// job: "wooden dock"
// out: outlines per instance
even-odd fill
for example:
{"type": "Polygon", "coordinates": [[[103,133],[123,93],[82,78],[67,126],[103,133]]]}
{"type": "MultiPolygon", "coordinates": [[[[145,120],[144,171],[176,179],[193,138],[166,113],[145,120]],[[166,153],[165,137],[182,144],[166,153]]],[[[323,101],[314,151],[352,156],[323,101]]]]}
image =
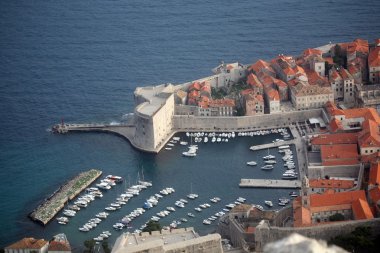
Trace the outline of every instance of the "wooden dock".
{"type": "Polygon", "coordinates": [[[80,193],[97,179],[103,173],[98,170],[93,169],[88,171],[81,173],[77,176],[63,185],[58,189],[32,212],[28,215],[31,219],[43,225],[46,225],[64,206],[68,201],[73,199],[80,193]]]}
{"type": "Polygon", "coordinates": [[[239,187],[250,188],[301,188],[301,181],[297,180],[285,180],[265,179],[241,179],[241,183],[240,181],[239,187]]]}

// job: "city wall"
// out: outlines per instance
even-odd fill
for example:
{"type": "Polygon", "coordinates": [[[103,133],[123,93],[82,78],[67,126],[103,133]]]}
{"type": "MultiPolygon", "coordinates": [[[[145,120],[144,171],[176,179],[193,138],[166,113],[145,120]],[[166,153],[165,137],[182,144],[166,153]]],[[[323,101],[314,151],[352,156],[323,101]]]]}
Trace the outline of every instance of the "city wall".
{"type": "Polygon", "coordinates": [[[257,129],[261,129],[277,127],[286,127],[290,124],[296,122],[301,122],[313,117],[320,117],[322,114],[322,109],[313,109],[315,110],[297,111],[278,114],[269,114],[252,116],[230,117],[201,117],[182,115],[173,115],[173,130],[176,131],[247,131],[257,129]]]}

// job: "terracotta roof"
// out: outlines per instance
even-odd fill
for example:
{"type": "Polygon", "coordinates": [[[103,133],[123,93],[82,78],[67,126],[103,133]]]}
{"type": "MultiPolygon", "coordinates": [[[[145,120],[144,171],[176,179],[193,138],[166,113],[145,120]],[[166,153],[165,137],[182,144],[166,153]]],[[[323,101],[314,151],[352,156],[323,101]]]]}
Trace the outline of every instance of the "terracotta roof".
{"type": "Polygon", "coordinates": [[[250,88],[240,91],[240,94],[243,96],[250,94],[253,94],[254,92],[254,90],[250,88]]]}
{"type": "Polygon", "coordinates": [[[310,187],[313,188],[327,188],[344,189],[348,189],[353,188],[354,184],[354,181],[352,180],[347,180],[329,179],[310,179],[309,182],[310,187]]]}
{"type": "Polygon", "coordinates": [[[323,59],[329,63],[330,65],[334,64],[333,59],[332,57],[324,57],[323,59]]]}
{"type": "Polygon", "coordinates": [[[329,114],[333,116],[342,115],[344,115],[346,119],[353,118],[359,118],[370,119],[374,121],[379,124],[380,124],[380,118],[375,108],[358,108],[342,110],[343,109],[338,109],[335,105],[335,104],[330,101],[326,103],[326,108],[329,114]]]}
{"type": "Polygon", "coordinates": [[[266,94],[269,100],[274,101],[279,101],[280,99],[279,94],[277,90],[270,88],[272,89],[267,89],[266,92],[266,94]]]}
{"type": "Polygon", "coordinates": [[[339,192],[332,194],[314,194],[310,195],[310,206],[313,208],[319,207],[336,206],[348,204],[352,204],[352,202],[360,198],[364,200],[366,200],[365,194],[364,190],[358,190],[360,191],[355,191],[339,192]]]}
{"type": "Polygon", "coordinates": [[[345,69],[344,68],[340,68],[339,72],[341,76],[344,80],[351,79],[353,79],[352,75],[345,69]]]}
{"type": "Polygon", "coordinates": [[[321,153],[322,165],[326,166],[343,165],[350,165],[359,164],[359,156],[356,144],[337,144],[335,145],[322,145],[321,148],[321,153]]]}
{"type": "Polygon", "coordinates": [[[273,69],[268,62],[265,61],[260,59],[261,60],[259,60],[255,63],[251,65],[248,69],[249,70],[251,70],[255,72],[256,74],[260,72],[264,69],[266,69],[274,73],[274,71],[273,69]]]}
{"type": "Polygon", "coordinates": [[[341,79],[342,79],[342,78],[338,72],[339,71],[337,71],[334,69],[332,69],[330,73],[329,78],[334,81],[341,79]]]}
{"type": "Polygon", "coordinates": [[[231,64],[230,64],[228,65],[227,66],[227,70],[230,70],[234,68],[235,67],[231,64]]]}
{"type": "Polygon", "coordinates": [[[369,196],[372,201],[376,204],[380,199],[380,186],[377,186],[369,190],[369,196]]]}
{"type": "Polygon", "coordinates": [[[319,75],[316,71],[312,70],[307,70],[306,73],[309,83],[309,84],[314,85],[324,86],[328,86],[330,85],[326,77],[323,77],[319,75]]]}
{"type": "Polygon", "coordinates": [[[369,67],[379,67],[380,65],[380,47],[376,47],[375,49],[371,50],[370,54],[369,52],[368,61],[369,67]]]}
{"type": "Polygon", "coordinates": [[[335,118],[333,118],[330,122],[329,124],[330,132],[334,133],[339,131],[343,130],[343,126],[341,121],[335,118]]]}
{"type": "Polygon", "coordinates": [[[303,54],[304,56],[317,55],[322,56],[322,51],[317,49],[311,48],[307,48],[309,49],[304,50],[303,54]]]}
{"type": "Polygon", "coordinates": [[[367,201],[360,198],[352,202],[352,208],[355,220],[364,219],[373,219],[374,217],[371,211],[367,201]]]}
{"type": "Polygon", "coordinates": [[[195,90],[199,91],[201,87],[201,84],[199,82],[195,82],[190,85],[188,90],[190,91],[195,90]]]}
{"type": "Polygon", "coordinates": [[[23,238],[23,239],[4,248],[7,249],[40,249],[48,243],[48,242],[43,239],[27,238],[23,238]]]}
{"type": "Polygon", "coordinates": [[[279,79],[273,78],[274,83],[277,87],[281,88],[279,87],[288,87],[288,85],[286,83],[279,79]]]}
{"type": "Polygon", "coordinates": [[[255,101],[264,102],[263,96],[261,95],[252,94],[248,94],[244,96],[246,101],[255,101]]]}
{"type": "Polygon", "coordinates": [[[362,130],[359,135],[358,140],[359,146],[362,147],[380,147],[380,139],[379,128],[379,124],[372,120],[365,120],[362,124],[362,130]]]}
{"type": "Polygon", "coordinates": [[[316,136],[311,139],[311,144],[314,145],[322,145],[341,144],[356,144],[358,141],[358,133],[336,133],[334,134],[324,134],[316,136]]]}
{"type": "Polygon", "coordinates": [[[369,155],[360,157],[362,158],[361,159],[361,160],[363,163],[374,162],[380,161],[380,152],[376,152],[369,155]]]}
{"type": "Polygon", "coordinates": [[[253,234],[255,231],[255,227],[249,226],[248,228],[247,226],[246,233],[253,234]]]}
{"type": "Polygon", "coordinates": [[[355,39],[354,42],[348,43],[347,48],[347,52],[349,53],[360,52],[364,54],[368,54],[369,49],[369,45],[367,40],[359,39],[355,39]]]}
{"type": "Polygon", "coordinates": [[[295,73],[297,73],[306,74],[304,69],[301,67],[297,65],[293,68],[293,69],[295,73]]]}
{"type": "Polygon", "coordinates": [[[263,87],[262,83],[258,80],[257,76],[252,73],[248,75],[247,80],[247,84],[248,84],[253,87],[263,87]]]}
{"type": "Polygon", "coordinates": [[[332,92],[331,87],[322,87],[314,85],[310,85],[300,82],[296,85],[291,87],[292,91],[296,94],[294,95],[298,97],[301,96],[310,96],[324,94],[328,94],[328,95],[332,94],[332,92]]]}
{"type": "Polygon", "coordinates": [[[349,64],[348,69],[348,70],[351,75],[355,75],[357,73],[361,72],[359,68],[354,64],[349,64]]]}
{"type": "Polygon", "coordinates": [[[48,251],[71,251],[71,246],[64,242],[55,241],[51,241],[48,248],[48,251]]]}
{"type": "Polygon", "coordinates": [[[380,162],[374,162],[372,163],[371,164],[369,178],[369,184],[376,185],[380,185],[380,162]]]}
{"type": "Polygon", "coordinates": [[[211,100],[209,103],[209,107],[235,107],[235,100],[231,99],[224,98],[226,99],[221,99],[211,100]]]}
{"type": "Polygon", "coordinates": [[[295,75],[297,72],[293,69],[289,67],[285,68],[284,67],[283,72],[287,75],[295,75]]]}
{"type": "Polygon", "coordinates": [[[274,78],[270,76],[263,72],[260,72],[258,76],[258,77],[262,84],[266,87],[271,86],[274,82],[274,78]]]}

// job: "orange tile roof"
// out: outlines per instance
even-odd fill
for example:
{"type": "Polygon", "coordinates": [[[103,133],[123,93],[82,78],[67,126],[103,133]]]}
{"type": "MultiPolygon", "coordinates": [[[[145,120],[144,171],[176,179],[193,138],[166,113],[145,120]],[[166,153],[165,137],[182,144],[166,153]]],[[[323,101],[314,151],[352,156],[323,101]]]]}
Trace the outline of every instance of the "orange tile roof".
{"type": "Polygon", "coordinates": [[[380,186],[377,186],[369,190],[369,196],[372,201],[376,204],[380,199],[380,186]]]}
{"type": "Polygon", "coordinates": [[[370,51],[368,58],[368,63],[369,67],[379,67],[380,65],[380,47],[376,47],[376,48],[370,51]]]}
{"type": "Polygon", "coordinates": [[[312,70],[307,70],[306,73],[309,83],[309,84],[314,85],[325,86],[329,86],[329,84],[327,78],[325,77],[320,76],[316,71],[312,70]]]}
{"type": "Polygon", "coordinates": [[[40,249],[48,243],[48,242],[43,239],[28,238],[24,238],[19,241],[12,244],[4,248],[7,249],[40,249]]]}
{"type": "Polygon", "coordinates": [[[322,145],[321,148],[321,153],[322,165],[326,166],[343,165],[350,165],[359,164],[359,156],[356,144],[337,144],[335,145],[322,145]]]}
{"type": "Polygon", "coordinates": [[[254,101],[264,102],[263,96],[261,95],[252,94],[249,94],[245,95],[246,102],[247,101],[251,100],[254,101]]]}
{"type": "Polygon", "coordinates": [[[352,202],[352,208],[355,220],[364,219],[373,219],[374,217],[371,211],[367,201],[360,198],[352,202]]]}
{"type": "Polygon", "coordinates": [[[329,125],[330,129],[330,132],[334,133],[340,130],[343,130],[343,126],[341,121],[335,118],[334,118],[330,121],[329,125]]]}
{"type": "Polygon", "coordinates": [[[348,43],[347,48],[347,52],[349,53],[360,52],[364,54],[368,54],[369,49],[369,45],[367,40],[359,39],[355,39],[354,42],[348,43]]]}
{"type": "Polygon", "coordinates": [[[262,84],[266,87],[271,86],[274,82],[274,78],[270,76],[263,72],[260,72],[258,76],[258,77],[262,84]]]}
{"type": "Polygon", "coordinates": [[[286,83],[279,79],[273,78],[274,84],[278,87],[288,87],[288,85],[286,83]]]}
{"type": "Polygon", "coordinates": [[[198,90],[199,91],[201,87],[201,84],[199,82],[196,82],[192,83],[189,87],[189,91],[194,90],[198,90]]]}
{"type": "Polygon", "coordinates": [[[365,163],[374,162],[380,161],[380,152],[376,152],[369,155],[365,156],[363,156],[361,158],[361,162],[365,163]]]}
{"type": "Polygon", "coordinates": [[[359,68],[355,65],[354,64],[350,64],[348,67],[348,70],[351,75],[353,75],[359,72],[361,72],[359,68]]]}
{"type": "Polygon", "coordinates": [[[248,75],[247,80],[247,84],[251,85],[249,86],[258,87],[263,87],[262,83],[258,80],[257,76],[252,73],[248,75]]]}
{"type": "Polygon", "coordinates": [[[317,49],[311,48],[307,48],[309,49],[304,50],[303,54],[304,56],[317,55],[322,56],[322,51],[317,49]]]}
{"type": "Polygon", "coordinates": [[[380,141],[379,124],[372,120],[365,120],[362,124],[362,130],[359,135],[358,140],[359,146],[362,147],[380,147],[380,141]]]}
{"type": "Polygon", "coordinates": [[[335,104],[330,101],[329,100],[326,104],[326,108],[329,114],[333,116],[340,115],[344,115],[346,119],[353,118],[359,118],[370,119],[374,121],[379,124],[380,124],[380,117],[377,112],[375,108],[358,108],[342,110],[343,109],[338,109],[335,105],[335,104]]]}
{"type": "Polygon", "coordinates": [[[289,67],[288,67],[284,69],[283,68],[283,72],[287,75],[295,75],[296,73],[297,72],[293,69],[289,67]]]}
{"type": "Polygon", "coordinates": [[[251,70],[255,72],[256,74],[260,72],[264,69],[268,69],[270,71],[274,73],[274,71],[272,67],[271,67],[269,63],[263,60],[259,59],[259,60],[248,68],[248,70],[251,70]]]}
{"type": "Polygon", "coordinates": [[[330,79],[334,81],[339,80],[337,79],[342,79],[342,78],[338,72],[339,71],[337,71],[334,69],[333,69],[330,74],[330,79]]]}
{"type": "Polygon", "coordinates": [[[279,101],[280,99],[278,91],[274,89],[267,89],[266,92],[266,94],[269,100],[274,101],[279,101]]]}
{"type": "Polygon", "coordinates": [[[55,241],[51,241],[48,247],[48,251],[71,251],[71,246],[64,242],[55,241]]]}
{"type": "Polygon", "coordinates": [[[255,227],[249,226],[248,228],[247,226],[246,233],[253,234],[255,231],[255,227]]]}
{"type": "Polygon", "coordinates": [[[376,185],[380,185],[380,162],[372,162],[371,164],[369,178],[369,184],[376,185]]]}
{"type": "Polygon", "coordinates": [[[353,79],[352,75],[345,69],[344,68],[340,68],[339,72],[341,76],[344,80],[351,79],[353,79]]]}
{"type": "Polygon", "coordinates": [[[336,206],[348,204],[352,204],[353,201],[358,199],[360,198],[364,200],[366,200],[366,198],[364,190],[360,190],[358,191],[337,192],[331,195],[332,194],[314,194],[310,195],[310,204],[311,208],[321,207],[336,206]]]}
{"type": "Polygon", "coordinates": [[[344,189],[348,189],[353,188],[354,184],[354,181],[352,180],[347,180],[329,179],[310,179],[309,182],[310,187],[313,188],[327,188],[344,189]]]}
{"type": "Polygon", "coordinates": [[[221,99],[211,100],[209,103],[209,107],[235,107],[235,100],[231,99],[224,98],[226,99],[221,99]]]}
{"type": "Polygon", "coordinates": [[[297,65],[293,68],[293,69],[295,73],[297,73],[306,74],[304,69],[301,67],[297,65]]]}
{"type": "Polygon", "coordinates": [[[240,91],[240,94],[243,96],[250,94],[253,94],[254,92],[254,90],[250,88],[240,91]]]}
{"type": "Polygon", "coordinates": [[[311,144],[314,145],[322,145],[341,144],[356,144],[358,141],[358,133],[336,133],[334,134],[323,134],[312,138],[311,140],[311,144]]]}
{"type": "Polygon", "coordinates": [[[330,65],[334,64],[333,59],[332,57],[324,57],[326,58],[322,58],[330,64],[330,65]]]}

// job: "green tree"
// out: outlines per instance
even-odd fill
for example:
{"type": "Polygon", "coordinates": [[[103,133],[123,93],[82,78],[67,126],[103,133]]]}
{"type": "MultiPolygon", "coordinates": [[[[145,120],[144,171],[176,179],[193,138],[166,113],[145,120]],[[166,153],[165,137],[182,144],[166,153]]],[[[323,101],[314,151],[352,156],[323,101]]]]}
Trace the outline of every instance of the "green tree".
{"type": "Polygon", "coordinates": [[[84,251],[84,253],[93,253],[94,251],[95,241],[91,239],[92,240],[88,240],[84,241],[84,246],[87,248],[84,251]]]}
{"type": "Polygon", "coordinates": [[[145,232],[158,231],[160,231],[162,228],[159,222],[155,221],[152,221],[152,220],[148,222],[146,227],[141,231],[145,232]]]}
{"type": "Polygon", "coordinates": [[[378,246],[376,239],[380,239],[378,235],[377,238],[373,238],[371,228],[369,227],[357,227],[354,231],[347,235],[340,235],[330,240],[328,244],[334,244],[343,248],[351,252],[368,253],[372,253],[378,252],[376,246],[378,246]]]}
{"type": "Polygon", "coordinates": [[[103,251],[106,253],[110,253],[111,251],[111,249],[109,247],[108,241],[103,241],[102,244],[103,251]]]}

